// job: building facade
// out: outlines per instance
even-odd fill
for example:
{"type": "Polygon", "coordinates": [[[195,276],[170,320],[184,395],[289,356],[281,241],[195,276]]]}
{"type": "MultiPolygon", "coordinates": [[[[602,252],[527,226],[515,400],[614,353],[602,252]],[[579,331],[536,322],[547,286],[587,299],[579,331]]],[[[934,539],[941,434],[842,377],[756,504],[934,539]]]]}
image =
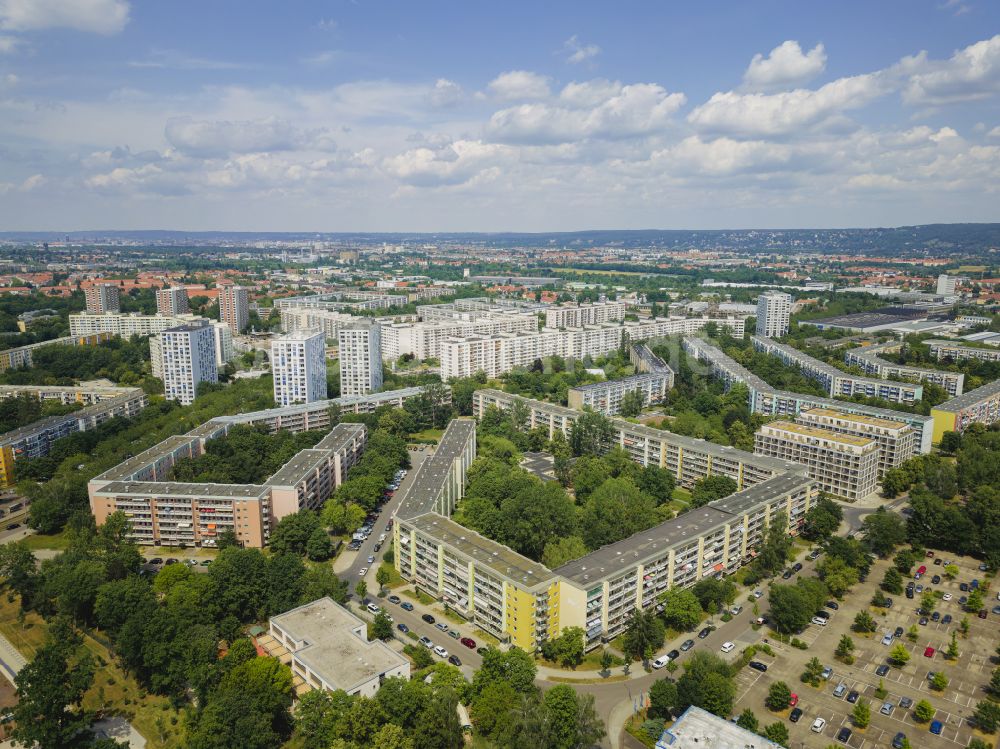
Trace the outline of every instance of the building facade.
{"type": "Polygon", "coordinates": [[[964,374],[960,373],[897,364],[881,358],[881,354],[895,354],[901,352],[905,346],[904,342],[896,340],[852,349],[845,352],[845,363],[850,366],[857,366],[867,374],[889,380],[928,382],[940,386],[952,397],[962,394],[964,385],[964,374]]]}
{"type": "Polygon", "coordinates": [[[218,292],[218,301],[220,313],[220,320],[228,325],[234,337],[240,334],[247,328],[249,318],[249,290],[245,287],[233,284],[227,284],[219,287],[218,292]]]}
{"type": "Polygon", "coordinates": [[[351,326],[341,328],[338,332],[339,358],[341,378],[340,385],[342,395],[363,395],[379,390],[383,384],[382,354],[380,326],[373,322],[358,322],[351,326]]]}
{"type": "Polygon", "coordinates": [[[273,339],[271,346],[271,365],[273,377],[274,399],[277,406],[286,406],[298,403],[325,400],[327,396],[325,341],[324,333],[319,330],[300,330],[273,339]]]}
{"type": "Polygon", "coordinates": [[[110,333],[93,333],[91,334],[74,334],[37,343],[12,348],[0,351],[0,372],[4,372],[10,369],[29,367],[33,365],[32,353],[46,346],[58,345],[67,346],[97,345],[112,338],[110,333]]]}
{"type": "Polygon", "coordinates": [[[218,382],[218,370],[216,362],[215,339],[213,329],[209,326],[186,325],[167,329],[157,336],[151,346],[151,357],[155,357],[157,374],[164,382],[164,396],[169,400],[176,400],[182,405],[189,405],[195,400],[198,383],[203,382],[218,382]]]}
{"type": "Polygon", "coordinates": [[[756,331],[757,335],[773,338],[778,338],[788,334],[790,319],[792,298],[789,294],[773,290],[759,294],[757,308],[756,331]]]}
{"type": "Polygon", "coordinates": [[[546,317],[545,326],[549,328],[574,328],[608,322],[620,322],[624,320],[627,306],[624,302],[609,301],[587,304],[568,304],[550,307],[545,312],[546,317]]]}
{"type": "Polygon", "coordinates": [[[86,308],[87,312],[93,314],[116,313],[120,311],[120,289],[118,285],[111,283],[97,283],[84,289],[86,308]]]}
{"type": "Polygon", "coordinates": [[[931,354],[939,361],[946,359],[957,361],[973,359],[984,361],[1000,361],[1000,348],[980,347],[960,344],[955,342],[943,340],[924,340],[924,344],[928,345],[931,354]]]}
{"type": "Polygon", "coordinates": [[[156,290],[156,294],[157,314],[169,316],[175,316],[181,314],[186,314],[190,312],[187,292],[184,287],[170,287],[156,290]]]}
{"type": "Polygon", "coordinates": [[[933,420],[933,444],[939,444],[944,434],[949,431],[962,432],[972,424],[977,423],[988,426],[1000,421],[1000,380],[996,380],[932,408],[931,413],[933,420]]]}
{"type": "Polygon", "coordinates": [[[843,413],[830,409],[812,408],[799,411],[797,422],[813,426],[840,434],[874,439],[879,446],[879,459],[876,471],[876,478],[881,479],[885,472],[900,465],[918,453],[918,435],[916,429],[903,421],[872,417],[868,415],[843,413]]]}

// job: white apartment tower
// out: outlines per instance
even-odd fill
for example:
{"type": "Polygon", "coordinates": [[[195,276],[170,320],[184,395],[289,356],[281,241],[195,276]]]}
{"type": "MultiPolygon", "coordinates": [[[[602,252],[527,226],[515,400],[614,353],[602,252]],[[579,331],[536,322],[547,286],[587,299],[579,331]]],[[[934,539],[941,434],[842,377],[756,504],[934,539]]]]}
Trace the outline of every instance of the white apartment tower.
{"type": "Polygon", "coordinates": [[[247,288],[237,285],[228,284],[219,287],[218,299],[220,314],[220,320],[228,325],[233,335],[239,335],[247,327],[249,316],[249,296],[247,288]]]}
{"type": "Polygon", "coordinates": [[[756,331],[757,335],[773,338],[778,338],[788,334],[792,299],[790,295],[782,292],[774,291],[763,292],[758,296],[756,331]]]}
{"type": "Polygon", "coordinates": [[[340,328],[338,335],[341,381],[340,385],[341,396],[362,395],[379,390],[383,384],[380,326],[373,322],[363,322],[354,325],[340,328]]]}
{"type": "Polygon", "coordinates": [[[216,363],[215,336],[211,326],[201,325],[186,325],[163,330],[151,345],[151,353],[158,361],[158,366],[154,364],[154,369],[163,380],[165,397],[185,405],[192,403],[195,397],[198,383],[205,381],[218,382],[218,369],[216,363]]]}
{"type": "Polygon", "coordinates": [[[157,314],[161,315],[172,316],[189,312],[189,308],[187,292],[184,287],[171,287],[156,290],[157,314]]]}
{"type": "Polygon", "coordinates": [[[114,283],[98,283],[85,289],[86,312],[94,314],[115,313],[120,312],[120,288],[114,283]]]}
{"type": "Polygon", "coordinates": [[[210,326],[213,332],[217,367],[221,369],[226,364],[230,362],[234,359],[235,355],[231,331],[226,323],[216,321],[212,321],[210,326]]]}
{"type": "Polygon", "coordinates": [[[325,347],[325,336],[322,330],[299,330],[274,339],[271,346],[271,362],[275,403],[280,407],[326,399],[327,393],[325,347]]]}
{"type": "Polygon", "coordinates": [[[953,296],[956,294],[957,278],[944,274],[938,276],[936,288],[937,295],[946,296],[953,296]]]}

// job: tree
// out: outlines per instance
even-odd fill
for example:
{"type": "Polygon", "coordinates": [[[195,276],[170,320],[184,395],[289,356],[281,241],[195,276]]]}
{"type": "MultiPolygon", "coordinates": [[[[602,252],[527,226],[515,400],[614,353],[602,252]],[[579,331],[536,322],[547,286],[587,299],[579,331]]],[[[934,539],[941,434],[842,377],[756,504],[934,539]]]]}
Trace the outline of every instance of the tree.
{"type": "Polygon", "coordinates": [[[614,428],[612,423],[605,415],[595,412],[587,411],[580,415],[571,425],[569,435],[569,443],[574,456],[593,455],[599,455],[606,451],[614,436],[614,428]]]}
{"type": "Polygon", "coordinates": [[[958,566],[953,564],[949,564],[944,566],[944,573],[949,579],[953,579],[959,574],[960,570],[958,566]]]}
{"type": "Polygon", "coordinates": [[[960,652],[957,642],[957,633],[953,630],[951,633],[950,641],[945,653],[946,657],[952,660],[958,659],[960,652]]]}
{"type": "Polygon", "coordinates": [[[370,626],[370,636],[375,639],[382,640],[386,640],[391,639],[393,635],[392,624],[388,616],[384,610],[379,610],[370,626]]]}
{"type": "Polygon", "coordinates": [[[545,546],[541,558],[542,564],[550,569],[554,569],[586,555],[590,551],[580,535],[570,535],[549,541],[545,546]]]}
{"type": "Polygon", "coordinates": [[[368,590],[366,582],[363,580],[359,580],[355,586],[355,593],[359,599],[364,600],[367,595],[368,590]]]}
{"type": "Polygon", "coordinates": [[[933,719],[936,712],[935,708],[926,700],[922,699],[916,703],[913,710],[914,720],[921,723],[925,723],[933,719]]]}
{"type": "Polygon", "coordinates": [[[738,487],[737,482],[728,476],[717,474],[711,474],[696,481],[692,489],[691,498],[691,508],[697,508],[716,500],[730,495],[737,491],[738,487]]]}
{"type": "Polygon", "coordinates": [[[668,626],[681,631],[691,630],[701,621],[702,607],[697,597],[691,590],[683,588],[670,588],[660,599],[664,606],[663,616],[668,626]]]}
{"type": "Polygon", "coordinates": [[[847,635],[842,635],[835,651],[835,656],[847,664],[853,663],[854,660],[853,653],[855,646],[851,637],[847,635]]]}
{"type": "Polygon", "coordinates": [[[716,654],[696,650],[692,652],[691,656],[684,665],[684,673],[677,681],[678,696],[676,708],[676,712],[681,712],[691,705],[697,706],[721,716],[731,715],[732,705],[735,695],[735,686],[731,677],[731,670],[729,664],[716,654]]]}
{"type": "Polygon", "coordinates": [[[802,532],[803,537],[812,541],[822,541],[834,534],[839,527],[843,517],[843,512],[841,506],[825,494],[821,494],[816,503],[812,505],[806,514],[802,532]]]}
{"type": "Polygon", "coordinates": [[[676,482],[674,474],[666,468],[662,468],[656,465],[648,465],[638,472],[635,480],[640,489],[655,500],[658,506],[671,501],[676,482]]]}
{"type": "Polygon", "coordinates": [[[678,693],[676,683],[668,679],[661,679],[654,682],[649,689],[649,697],[650,705],[648,709],[648,716],[655,718],[660,718],[666,720],[671,717],[671,710],[677,705],[678,693]]]}
{"type": "Polygon", "coordinates": [[[933,591],[927,589],[921,596],[920,602],[921,600],[920,608],[924,610],[928,615],[934,611],[937,606],[938,600],[933,591]]]}
{"type": "Polygon", "coordinates": [[[984,732],[990,734],[995,733],[1000,725],[1000,705],[988,700],[978,702],[973,717],[976,727],[984,732]]]}
{"type": "Polygon", "coordinates": [[[442,689],[434,694],[417,719],[413,735],[415,749],[459,749],[463,746],[462,729],[456,710],[458,699],[452,689],[442,689]]]}
{"type": "Polygon", "coordinates": [[[875,632],[877,628],[877,624],[868,612],[864,611],[860,611],[855,617],[852,627],[856,632],[867,633],[875,632]]]}
{"type": "Polygon", "coordinates": [[[858,570],[848,565],[842,558],[825,556],[817,566],[817,574],[833,595],[839,597],[843,595],[854,585],[858,582],[858,570]]]}
{"type": "Polygon", "coordinates": [[[320,562],[329,559],[334,551],[328,533],[321,527],[316,527],[307,540],[305,547],[306,556],[312,561],[320,562]]]}
{"type": "Polygon", "coordinates": [[[665,637],[665,629],[662,622],[653,611],[644,611],[640,608],[636,608],[623,635],[623,650],[626,655],[633,660],[648,660],[654,651],[662,647],[665,637]]]}
{"type": "Polygon", "coordinates": [[[977,588],[970,591],[967,602],[965,606],[965,609],[970,612],[977,612],[983,607],[983,597],[981,591],[977,588]]]}
{"type": "Polygon", "coordinates": [[[640,414],[645,403],[645,399],[643,393],[637,389],[624,394],[621,400],[620,409],[620,414],[624,417],[634,417],[640,414]]]}
{"type": "MultiPolygon", "coordinates": [[[[967,745],[967,749],[993,749],[992,745],[981,739],[976,737],[972,737],[967,745]]],[[[905,748],[910,749],[910,747],[905,748]]]]}
{"type": "Polygon", "coordinates": [[[946,675],[942,672],[936,672],[930,683],[931,687],[937,691],[942,691],[947,688],[949,681],[946,675]]]}
{"type": "Polygon", "coordinates": [[[740,715],[737,720],[737,725],[749,731],[756,733],[758,730],[759,723],[757,718],[750,708],[746,708],[740,715]]]}
{"type": "Polygon", "coordinates": [[[697,582],[691,589],[704,611],[710,613],[715,613],[724,606],[733,602],[737,594],[737,587],[731,580],[725,579],[720,580],[713,577],[706,577],[697,582]]]}
{"type": "Polygon", "coordinates": [[[895,595],[903,595],[903,588],[902,577],[899,571],[894,567],[888,567],[881,583],[881,588],[887,593],[895,595]]]}
{"type": "Polygon", "coordinates": [[[630,478],[608,478],[588,498],[580,514],[581,535],[590,549],[595,549],[628,537],[639,531],[652,525],[654,521],[654,504],[652,499],[641,492],[630,478]]]}
{"type": "Polygon", "coordinates": [[[372,742],[372,749],[414,749],[414,740],[406,735],[402,728],[392,723],[387,723],[378,730],[373,737],[372,742]]]}
{"type": "Polygon", "coordinates": [[[37,651],[32,661],[23,667],[15,678],[18,703],[12,710],[15,726],[12,737],[23,746],[80,748],[89,746],[93,736],[90,727],[92,716],[82,705],[84,695],[93,683],[94,665],[91,657],[86,651],[78,653],[82,641],[68,623],[61,620],[52,625],[46,644],[37,651]]]}
{"type": "Polygon", "coordinates": [[[908,649],[901,643],[896,643],[891,649],[889,653],[889,659],[898,666],[903,666],[910,660],[911,655],[908,649]]]}
{"type": "Polygon", "coordinates": [[[769,709],[775,712],[779,712],[788,708],[791,698],[791,690],[785,682],[781,681],[771,683],[765,703],[769,709]]]}
{"type": "Polygon", "coordinates": [[[608,674],[614,662],[614,657],[610,651],[604,648],[601,655],[601,671],[608,674]]]}
{"type": "Polygon", "coordinates": [[[821,661],[817,658],[813,656],[807,663],[804,671],[801,676],[801,681],[811,684],[815,687],[818,687],[821,679],[824,667],[821,661]]]}
{"type": "Polygon", "coordinates": [[[307,546],[314,532],[322,532],[318,516],[310,510],[302,510],[285,516],[280,519],[271,534],[269,541],[269,546],[274,553],[289,553],[299,555],[306,553],[307,546]]]}
{"type": "Polygon", "coordinates": [[[894,556],[893,561],[895,569],[903,575],[908,575],[920,557],[913,548],[905,548],[899,550],[894,556]]]}
{"type": "Polygon", "coordinates": [[[855,705],[852,712],[852,721],[856,727],[864,729],[870,724],[871,716],[871,711],[869,702],[864,699],[860,699],[855,705]]]}
{"type": "Polygon", "coordinates": [[[988,686],[988,690],[994,698],[1000,697],[1000,667],[997,667],[992,673],[990,681],[988,686]]]}
{"type": "Polygon", "coordinates": [[[492,737],[503,727],[509,714],[517,703],[519,695],[507,681],[498,681],[486,685],[482,690],[473,700],[471,706],[471,716],[479,732],[488,737],[492,737]]]}
{"type": "Polygon", "coordinates": [[[780,720],[765,727],[763,736],[768,739],[785,747],[788,747],[789,737],[789,732],[785,724],[780,720]]]}
{"type": "Polygon", "coordinates": [[[580,627],[568,627],[557,637],[546,640],[542,646],[543,656],[548,660],[558,663],[565,668],[575,668],[583,662],[585,641],[584,632],[580,627]]]}
{"type": "Polygon", "coordinates": [[[390,573],[384,567],[380,566],[376,571],[376,581],[381,591],[390,580],[390,573]]]}
{"type": "Polygon", "coordinates": [[[906,526],[902,518],[894,512],[887,511],[884,507],[879,507],[877,511],[863,518],[861,531],[865,540],[865,544],[870,551],[880,557],[887,557],[895,547],[905,542],[907,535],[906,526]]]}
{"type": "Polygon", "coordinates": [[[22,597],[22,607],[31,605],[32,594],[37,583],[37,563],[33,553],[23,541],[0,546],[0,575],[4,580],[6,586],[22,597]]]}
{"type": "Polygon", "coordinates": [[[775,627],[779,632],[788,633],[796,631],[808,623],[816,610],[814,602],[804,593],[803,589],[795,585],[772,585],[769,592],[770,614],[775,627]]]}

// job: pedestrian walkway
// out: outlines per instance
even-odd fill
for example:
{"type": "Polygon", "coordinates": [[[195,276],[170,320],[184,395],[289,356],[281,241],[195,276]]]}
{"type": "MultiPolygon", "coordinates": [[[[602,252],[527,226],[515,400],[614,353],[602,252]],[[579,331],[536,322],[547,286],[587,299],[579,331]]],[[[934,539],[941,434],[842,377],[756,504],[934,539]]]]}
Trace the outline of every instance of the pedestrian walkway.
{"type": "Polygon", "coordinates": [[[0,635],[0,669],[5,677],[14,685],[14,679],[19,671],[28,663],[25,658],[6,637],[0,635]]]}

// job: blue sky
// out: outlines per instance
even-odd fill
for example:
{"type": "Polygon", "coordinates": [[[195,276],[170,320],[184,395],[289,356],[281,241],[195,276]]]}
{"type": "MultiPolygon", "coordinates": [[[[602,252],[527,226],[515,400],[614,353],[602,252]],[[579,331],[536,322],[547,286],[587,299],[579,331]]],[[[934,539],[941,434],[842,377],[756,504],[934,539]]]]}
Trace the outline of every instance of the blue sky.
{"type": "Polygon", "coordinates": [[[0,229],[134,228],[351,231],[548,230],[619,228],[836,227],[1000,219],[1000,5],[994,0],[940,0],[695,2],[307,2],[131,2],[127,0],[0,0],[0,229]]]}

